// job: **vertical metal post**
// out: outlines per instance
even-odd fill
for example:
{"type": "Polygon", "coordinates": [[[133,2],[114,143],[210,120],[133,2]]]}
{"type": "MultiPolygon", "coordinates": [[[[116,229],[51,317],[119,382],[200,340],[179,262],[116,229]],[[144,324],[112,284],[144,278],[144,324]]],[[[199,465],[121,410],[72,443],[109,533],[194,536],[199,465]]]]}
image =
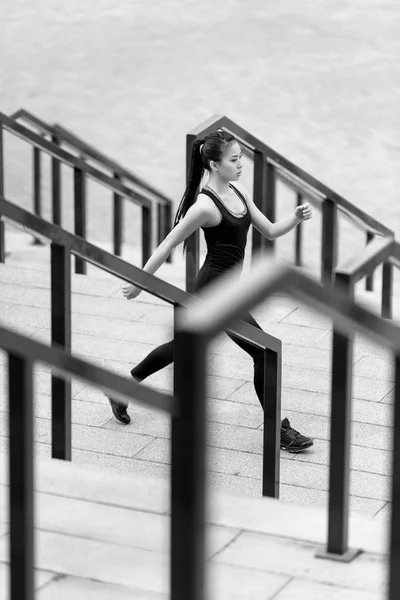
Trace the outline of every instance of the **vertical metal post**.
{"type": "MultiPolygon", "coordinates": [[[[0,196],[4,196],[4,164],[3,141],[3,126],[0,122],[0,196]]],[[[5,263],[5,229],[4,222],[0,216],[0,263],[5,263]]]]}
{"type": "MultiPolygon", "coordinates": [[[[114,253],[117,256],[121,256],[122,250],[122,220],[123,216],[122,211],[123,210],[122,203],[123,199],[122,196],[117,193],[113,193],[113,231],[114,253]]],[[[114,179],[120,183],[121,178],[118,174],[114,174],[114,179]]]]}
{"type": "Polygon", "coordinates": [[[392,509],[390,533],[390,554],[389,577],[389,591],[388,600],[398,600],[400,597],[400,573],[399,569],[400,559],[400,462],[400,348],[395,355],[395,379],[394,402],[393,406],[394,414],[394,433],[393,444],[392,467],[392,509]]]}
{"type": "MultiPolygon", "coordinates": [[[[374,283],[373,285],[374,279],[374,277],[373,272],[372,274],[367,276],[366,279],[366,290],[369,291],[373,291],[374,283]]],[[[367,237],[366,242],[367,244],[374,240],[374,234],[369,231],[367,231],[367,237]]]]}
{"type": "MultiPolygon", "coordinates": [[[[254,155],[253,198],[256,205],[262,213],[273,220],[275,219],[275,176],[272,165],[268,164],[266,154],[255,150],[254,155]]],[[[275,247],[273,240],[268,240],[257,230],[253,227],[252,236],[252,255],[259,250],[263,250],[267,248],[271,250],[275,247]]]]}
{"type": "Polygon", "coordinates": [[[171,497],[171,531],[170,542],[171,546],[170,559],[171,563],[170,598],[177,600],[204,600],[205,552],[205,453],[206,401],[206,341],[200,333],[180,330],[175,323],[174,372],[174,392],[179,402],[179,415],[172,418],[171,497]]]}
{"type": "MultiPolygon", "coordinates": [[[[165,204],[164,209],[164,215],[165,213],[164,222],[164,227],[165,225],[164,234],[164,239],[166,238],[169,233],[172,229],[173,225],[172,220],[172,206],[169,202],[165,204]]],[[[172,263],[172,253],[168,256],[167,261],[167,263],[172,263]]]]}
{"type": "MultiPolygon", "coordinates": [[[[64,246],[52,243],[51,248],[51,311],[52,345],[61,346],[67,353],[71,352],[71,259],[69,250],[64,246]]],[[[71,461],[71,382],[52,375],[52,457],[71,461]]]]}
{"type": "MultiPolygon", "coordinates": [[[[195,290],[195,284],[199,268],[199,261],[200,241],[199,230],[197,230],[187,239],[186,256],[186,291],[193,294],[195,290]]],[[[192,157],[192,151],[193,145],[196,140],[196,136],[191,134],[187,134],[186,141],[186,184],[188,183],[192,157]]]]}
{"type": "Polygon", "coordinates": [[[34,480],[33,413],[33,366],[31,361],[21,356],[9,353],[9,499],[10,521],[10,558],[11,570],[9,599],[14,600],[34,600],[34,497],[33,484],[34,480]]]}
{"type": "Polygon", "coordinates": [[[279,498],[280,477],[280,444],[281,422],[281,349],[278,353],[265,349],[264,352],[264,396],[263,400],[264,414],[263,447],[263,487],[262,492],[263,496],[267,496],[275,498],[279,498]]]}
{"type": "MultiPolygon", "coordinates": [[[[327,550],[317,554],[317,556],[350,562],[360,551],[348,549],[349,490],[350,456],[351,424],[352,379],[353,349],[353,338],[343,334],[334,329],[333,334],[332,362],[331,405],[330,452],[329,485],[328,534],[327,550]]],[[[350,276],[337,272],[335,286],[344,291],[351,299],[354,295],[354,284],[350,276]]]]}
{"type": "MultiPolygon", "coordinates": [[[[85,239],[86,239],[86,184],[85,173],[81,168],[75,167],[74,170],[74,230],[75,234],[85,239]]],[[[75,272],[79,274],[86,274],[87,269],[87,265],[85,261],[79,257],[75,257],[75,272]]]]}
{"type": "MultiPolygon", "coordinates": [[[[53,157],[52,160],[52,219],[54,224],[61,226],[62,224],[61,197],[61,163],[57,158],[53,157]]],[[[52,138],[52,143],[59,147],[61,142],[57,136],[53,135],[52,138]]]]}
{"type": "Polygon", "coordinates": [[[158,203],[157,204],[157,244],[160,245],[164,238],[165,225],[164,227],[164,218],[165,214],[163,208],[164,210],[164,206],[160,202],[158,203]]]}
{"type": "Polygon", "coordinates": [[[151,255],[152,249],[152,211],[150,207],[142,206],[142,266],[144,266],[149,259],[151,255]]]}
{"type": "Polygon", "coordinates": [[[338,235],[337,220],[337,207],[334,201],[328,198],[326,198],[323,204],[323,209],[322,250],[322,266],[321,279],[323,284],[333,284],[334,278],[334,272],[337,262],[337,239],[338,235]]]}
{"type": "Polygon", "coordinates": [[[393,266],[388,262],[384,262],[382,269],[382,299],[381,314],[382,318],[392,319],[392,310],[393,288],[393,266]]]}
{"type": "MultiPolygon", "coordinates": [[[[34,213],[39,216],[42,217],[41,194],[41,152],[39,148],[33,146],[33,195],[34,213]]],[[[43,242],[38,238],[34,237],[33,240],[34,245],[43,245],[43,242]]]]}
{"type": "MultiPolygon", "coordinates": [[[[302,258],[302,240],[303,224],[302,222],[296,227],[295,234],[295,266],[301,267],[303,263],[302,258]]],[[[296,207],[303,205],[303,196],[299,191],[297,194],[297,198],[296,207]]]]}

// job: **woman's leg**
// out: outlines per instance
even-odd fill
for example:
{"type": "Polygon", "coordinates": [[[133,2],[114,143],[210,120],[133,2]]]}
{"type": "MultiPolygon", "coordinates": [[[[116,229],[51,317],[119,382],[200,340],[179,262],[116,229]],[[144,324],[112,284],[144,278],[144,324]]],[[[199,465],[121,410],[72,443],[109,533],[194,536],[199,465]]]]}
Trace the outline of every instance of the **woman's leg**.
{"type": "Polygon", "coordinates": [[[171,341],[159,346],[152,351],[135,367],[131,370],[131,374],[137,381],[141,381],[172,363],[174,358],[174,342],[172,339],[171,341]]]}
{"type": "MultiPolygon", "coordinates": [[[[250,343],[239,338],[233,334],[228,333],[227,335],[240,347],[248,354],[252,357],[254,369],[253,381],[256,394],[262,407],[263,407],[264,372],[264,355],[263,351],[255,347],[250,343]]],[[[247,313],[242,320],[259,329],[262,330],[261,327],[250,313],[247,313]]]]}
{"type": "MultiPolygon", "coordinates": [[[[261,406],[263,407],[264,375],[264,353],[248,342],[242,340],[236,336],[228,333],[228,336],[247,353],[252,357],[254,366],[254,378],[253,376],[254,387],[261,406]]],[[[311,439],[301,434],[296,430],[291,427],[289,420],[286,418],[282,420],[281,431],[281,448],[293,452],[300,452],[312,446],[313,442],[311,439]]],[[[242,320],[259,329],[262,329],[249,312],[242,320]]]]}
{"type": "MultiPolygon", "coordinates": [[[[158,347],[151,352],[137,365],[131,371],[132,377],[139,382],[162,369],[172,363],[174,359],[174,340],[170,341],[158,347]]],[[[127,406],[108,397],[114,416],[121,422],[125,424],[129,424],[131,420],[127,412],[127,406]]],[[[207,263],[205,262],[199,272],[196,283],[196,293],[206,286],[214,277],[211,274],[207,263]]]]}
{"type": "MultiPolygon", "coordinates": [[[[149,376],[165,367],[173,362],[173,351],[174,344],[173,340],[156,348],[152,351],[135,367],[131,371],[132,377],[139,382],[142,381],[149,376]]],[[[129,415],[127,412],[127,405],[121,403],[116,401],[110,397],[108,397],[113,414],[122,424],[129,424],[131,420],[129,415]]]]}

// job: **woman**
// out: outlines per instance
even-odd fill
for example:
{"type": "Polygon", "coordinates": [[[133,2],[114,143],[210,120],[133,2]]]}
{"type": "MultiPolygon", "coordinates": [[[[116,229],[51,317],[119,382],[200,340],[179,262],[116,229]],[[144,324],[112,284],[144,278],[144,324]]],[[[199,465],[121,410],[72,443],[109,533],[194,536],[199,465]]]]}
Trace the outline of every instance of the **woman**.
{"type": "MultiPolygon", "coordinates": [[[[154,274],[172,252],[174,248],[183,242],[186,249],[187,238],[200,227],[203,229],[207,246],[207,255],[196,282],[196,293],[228,269],[239,263],[243,263],[248,230],[252,223],[267,239],[275,239],[294,229],[300,222],[312,218],[311,208],[307,204],[297,207],[292,216],[275,224],[271,223],[258,209],[243,186],[237,183],[242,173],[242,155],[240,145],[232,135],[226,132],[219,130],[194,143],[188,185],[177,212],[173,229],[159,246],[144,267],[144,271],[154,274]],[[197,194],[205,170],[209,172],[208,184],[197,194]]],[[[131,370],[131,375],[139,382],[173,362],[173,340],[154,349],[143,361],[131,370]]],[[[281,447],[290,452],[300,452],[313,445],[313,441],[291,427],[288,419],[283,419],[281,426],[281,447]]],[[[254,365],[254,388],[262,406],[263,400],[263,353],[248,343],[230,334],[231,339],[252,357],[254,365]]],[[[109,398],[113,414],[121,423],[128,424],[130,420],[126,406],[109,398]]],[[[123,295],[128,299],[136,298],[142,290],[130,284],[123,287],[123,295]]],[[[261,327],[249,313],[244,320],[255,327],[261,327]]]]}

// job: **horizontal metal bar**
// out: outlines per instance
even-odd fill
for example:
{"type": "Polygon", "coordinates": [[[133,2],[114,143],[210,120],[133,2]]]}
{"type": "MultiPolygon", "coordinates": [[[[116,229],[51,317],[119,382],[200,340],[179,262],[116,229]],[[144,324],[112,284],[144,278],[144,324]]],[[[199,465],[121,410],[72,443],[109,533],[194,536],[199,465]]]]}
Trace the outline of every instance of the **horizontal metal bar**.
{"type": "Polygon", "coordinates": [[[369,232],[377,236],[381,236],[389,237],[394,236],[394,232],[386,227],[387,226],[381,227],[381,224],[375,221],[375,226],[377,223],[380,227],[375,227],[373,221],[367,223],[363,218],[364,213],[360,216],[352,211],[352,206],[350,203],[350,208],[345,207],[342,205],[338,205],[338,209],[340,213],[347,217],[356,226],[361,230],[365,232],[369,232]]]}
{"type": "Polygon", "coordinates": [[[103,154],[88,144],[59,124],[49,125],[31,113],[24,109],[20,109],[10,117],[16,120],[22,119],[31,124],[42,131],[52,135],[56,135],[61,141],[79,150],[102,165],[135,184],[142,189],[132,189],[132,191],[139,194],[145,192],[145,197],[147,193],[152,194],[147,198],[152,202],[156,201],[165,204],[172,204],[172,200],[140,178],[131,172],[103,154]]]}
{"type": "Polygon", "coordinates": [[[32,214],[0,197],[0,214],[24,226],[24,228],[41,235],[40,237],[65,246],[75,255],[129,282],[133,283],[142,289],[172,304],[184,304],[187,298],[186,293],[170,284],[130,264],[83,239],[72,234],[51,223],[44,220],[32,214]]]}
{"type": "Polygon", "coordinates": [[[116,398],[130,403],[137,402],[162,410],[175,416],[178,414],[178,403],[174,396],[165,394],[137,383],[133,380],[129,380],[120,376],[113,372],[70,355],[56,345],[50,347],[32,339],[25,337],[0,325],[0,347],[9,352],[23,356],[49,365],[55,373],[69,379],[75,378],[82,381],[88,382],[110,393],[116,398]]]}
{"type": "Polygon", "coordinates": [[[349,300],[344,293],[329,285],[322,287],[319,283],[287,264],[278,262],[270,257],[259,257],[254,261],[251,271],[243,274],[238,287],[239,268],[233,269],[228,274],[221,276],[219,282],[203,293],[201,301],[192,301],[188,306],[186,311],[180,311],[178,317],[179,327],[186,330],[195,331],[200,330],[211,337],[224,330],[242,314],[251,309],[274,292],[283,291],[302,301],[332,320],[337,330],[349,335],[361,332],[385,346],[395,349],[400,349],[400,327],[391,322],[382,319],[373,313],[349,300]],[[228,296],[229,303],[225,302],[228,296]]]}
{"type": "MultiPolygon", "coordinates": [[[[186,292],[158,278],[98,247],[85,240],[74,235],[9,202],[0,196],[0,214],[17,223],[34,233],[40,236],[43,240],[57,243],[67,247],[69,251],[98,267],[139,287],[149,293],[176,306],[185,306],[192,301],[193,297],[186,292]]],[[[240,338],[248,341],[258,347],[278,351],[280,341],[264,332],[260,332],[246,323],[240,322],[228,330],[240,338]]]]}
{"type": "MultiPolygon", "coordinates": [[[[319,194],[313,190],[306,184],[299,180],[292,177],[284,171],[277,166],[276,171],[276,177],[278,181],[279,181],[297,193],[300,192],[304,198],[310,201],[313,205],[317,207],[321,207],[325,197],[319,194]]],[[[274,164],[272,160],[272,164],[274,164]]]]}
{"type": "Polygon", "coordinates": [[[25,112],[24,109],[18,109],[18,110],[11,114],[10,117],[10,118],[17,119],[25,112]]]}
{"type": "Polygon", "coordinates": [[[187,135],[192,136],[199,137],[203,137],[216,130],[222,127],[225,121],[225,117],[222,115],[214,115],[204,121],[198,126],[189,131],[187,135]]]}
{"type": "Polygon", "coordinates": [[[189,133],[198,137],[202,137],[217,128],[222,128],[228,131],[234,135],[248,148],[253,151],[258,151],[266,154],[268,159],[277,164],[280,168],[285,170],[293,176],[297,177],[325,197],[329,197],[339,206],[366,224],[370,228],[379,232],[384,235],[394,235],[391,230],[351,203],[305,171],[281,155],[227,117],[219,115],[215,115],[204,122],[189,133]]]}
{"type": "Polygon", "coordinates": [[[280,339],[276,338],[268,333],[249,324],[243,321],[239,321],[234,323],[234,329],[227,329],[227,332],[236,336],[240,336],[242,340],[250,343],[261,350],[269,350],[279,354],[282,350],[282,343],[280,339]]]}
{"type": "MultiPolygon", "coordinates": [[[[308,202],[318,209],[322,209],[322,204],[326,196],[314,189],[306,182],[300,179],[294,174],[284,169],[277,163],[274,160],[270,159],[267,161],[276,167],[276,179],[296,193],[300,192],[308,202]]],[[[339,211],[352,221],[352,223],[362,231],[370,231],[380,236],[383,235],[382,231],[377,229],[370,224],[368,224],[350,211],[345,207],[341,205],[336,205],[339,211]]],[[[242,147],[243,153],[249,158],[253,160],[254,152],[245,146],[242,147]]],[[[384,234],[389,236],[389,233],[384,234]]]]}
{"type": "Polygon", "coordinates": [[[74,134],[60,124],[54,124],[54,130],[64,142],[83,151],[88,157],[100,163],[108,168],[121,177],[123,177],[134,184],[138,186],[153,196],[152,200],[155,200],[164,204],[172,204],[172,200],[127,169],[106,156],[102,153],[74,134]]]}
{"type": "Polygon", "coordinates": [[[357,255],[349,259],[342,265],[338,266],[335,270],[336,275],[346,275],[352,278],[354,283],[369,275],[392,254],[394,244],[393,239],[379,238],[368,243],[362,251],[357,255]]]}
{"type": "Polygon", "coordinates": [[[83,170],[87,175],[100,182],[112,191],[120,194],[138,205],[151,207],[151,201],[124,185],[118,182],[111,177],[90,165],[86,163],[80,158],[75,156],[56,146],[31,130],[25,127],[0,112],[0,122],[3,123],[4,128],[39,148],[51,156],[58,159],[64,163],[71,167],[76,167],[83,170]]]}
{"type": "Polygon", "coordinates": [[[15,120],[21,119],[25,121],[34,125],[44,133],[48,133],[49,134],[54,135],[54,128],[50,125],[31,113],[24,109],[20,109],[10,116],[15,120]]]}

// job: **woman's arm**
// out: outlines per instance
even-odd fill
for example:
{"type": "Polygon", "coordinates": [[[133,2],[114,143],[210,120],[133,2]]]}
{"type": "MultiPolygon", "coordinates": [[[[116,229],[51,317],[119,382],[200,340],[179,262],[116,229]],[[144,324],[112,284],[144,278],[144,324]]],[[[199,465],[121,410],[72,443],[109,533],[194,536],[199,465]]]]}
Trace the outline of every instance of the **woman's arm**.
{"type": "Polygon", "coordinates": [[[199,195],[198,199],[194,205],[190,207],[184,218],[170,232],[157,248],[143,268],[143,270],[149,273],[154,274],[158,269],[167,259],[173,250],[199,228],[207,223],[213,215],[213,210],[214,205],[209,202],[209,198],[204,196],[199,195]]]}
{"type": "Polygon", "coordinates": [[[308,204],[297,207],[293,215],[287,218],[274,223],[273,223],[261,212],[243,186],[235,183],[238,189],[245,197],[252,220],[253,225],[262,235],[268,239],[273,240],[284,235],[292,230],[302,221],[310,219],[312,215],[312,211],[308,204]]]}
{"type": "MultiPolygon", "coordinates": [[[[190,207],[184,218],[175,226],[157,248],[152,255],[143,268],[143,270],[151,274],[155,273],[167,259],[173,250],[200,227],[207,224],[214,214],[213,212],[214,206],[211,200],[206,196],[199,196],[194,205],[190,207]]],[[[135,286],[127,283],[123,288],[123,293],[126,298],[132,299],[138,296],[141,290],[135,286]]]]}

